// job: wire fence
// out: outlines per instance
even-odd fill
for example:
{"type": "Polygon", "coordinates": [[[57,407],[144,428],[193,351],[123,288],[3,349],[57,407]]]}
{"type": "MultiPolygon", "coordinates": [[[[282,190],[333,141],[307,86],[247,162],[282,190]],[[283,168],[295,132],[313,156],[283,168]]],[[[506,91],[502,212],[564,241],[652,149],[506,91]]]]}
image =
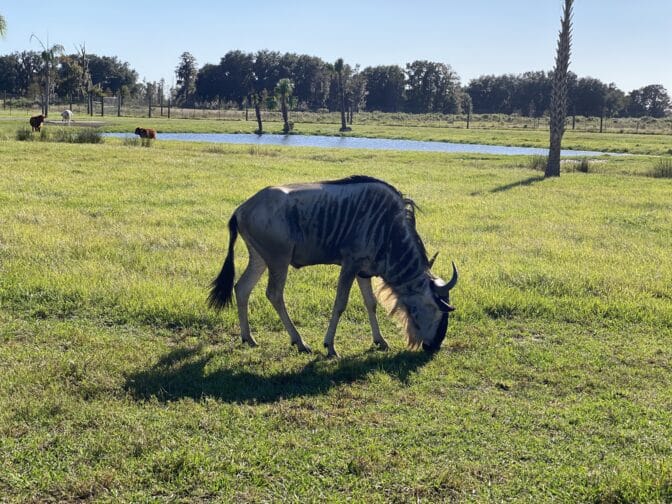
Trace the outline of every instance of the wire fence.
{"type": "MultiPolygon", "coordinates": [[[[181,119],[199,119],[250,122],[256,122],[254,108],[210,107],[175,107],[168,101],[150,104],[146,101],[128,98],[120,101],[115,97],[97,97],[91,104],[86,101],[56,100],[50,104],[50,115],[58,117],[63,110],[70,109],[76,117],[123,117],[181,119]]],[[[511,129],[549,130],[548,117],[529,117],[516,114],[509,115],[501,114],[421,114],[372,112],[364,111],[353,114],[353,124],[393,126],[440,128],[511,129]]],[[[632,134],[672,134],[672,117],[660,118],[611,118],[568,116],[566,127],[568,131],[623,133],[632,134]]],[[[317,111],[290,110],[290,120],[295,123],[340,124],[341,120],[340,112],[323,110],[317,111]]],[[[5,96],[2,103],[3,115],[29,116],[41,113],[40,104],[23,99],[5,96]]],[[[261,113],[263,122],[282,122],[281,111],[264,109],[261,113]]]]}

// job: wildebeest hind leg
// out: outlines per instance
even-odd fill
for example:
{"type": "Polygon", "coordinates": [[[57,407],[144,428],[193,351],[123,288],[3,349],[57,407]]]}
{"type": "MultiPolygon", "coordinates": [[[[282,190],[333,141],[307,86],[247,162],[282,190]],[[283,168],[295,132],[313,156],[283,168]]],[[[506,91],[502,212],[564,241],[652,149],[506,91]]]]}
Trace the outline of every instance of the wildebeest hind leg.
{"type": "Polygon", "coordinates": [[[250,331],[248,315],[248,301],[252,290],[259,280],[266,268],[265,262],[256,250],[251,245],[247,244],[249,255],[249,261],[246,269],[235,286],[236,301],[240,326],[242,341],[252,346],[256,346],[257,344],[250,331]]]}
{"type": "Polygon", "coordinates": [[[389,348],[388,344],[381,334],[377,320],[376,311],[377,302],[373,291],[370,278],[364,278],[357,276],[357,281],[363,297],[365,306],[366,307],[372,331],[373,343],[381,350],[386,350],[389,348]]]}
{"type": "Polygon", "coordinates": [[[269,280],[266,295],[278,314],[285,328],[290,336],[291,344],[296,345],[299,351],[305,353],[310,353],[311,349],[303,340],[294,325],[287,312],[284,300],[284,289],[289,262],[279,265],[273,266],[269,264],[269,280]]]}

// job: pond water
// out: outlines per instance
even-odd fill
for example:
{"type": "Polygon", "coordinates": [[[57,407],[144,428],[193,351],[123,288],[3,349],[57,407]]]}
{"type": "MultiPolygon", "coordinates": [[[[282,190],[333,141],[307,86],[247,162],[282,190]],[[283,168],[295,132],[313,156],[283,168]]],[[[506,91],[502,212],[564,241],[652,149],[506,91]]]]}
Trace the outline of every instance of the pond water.
{"type": "MultiPolygon", "coordinates": [[[[451,143],[447,142],[351,137],[331,136],[266,134],[262,135],[250,134],[195,133],[159,133],[157,139],[198,142],[305,147],[337,148],[386,150],[433,152],[489,154],[500,155],[548,155],[548,149],[523,147],[474,144],[451,143]]],[[[562,156],[591,156],[599,156],[606,153],[594,151],[582,151],[562,150],[562,156]]],[[[131,138],[136,136],[129,133],[106,133],[105,136],[121,138],[131,138]]]]}

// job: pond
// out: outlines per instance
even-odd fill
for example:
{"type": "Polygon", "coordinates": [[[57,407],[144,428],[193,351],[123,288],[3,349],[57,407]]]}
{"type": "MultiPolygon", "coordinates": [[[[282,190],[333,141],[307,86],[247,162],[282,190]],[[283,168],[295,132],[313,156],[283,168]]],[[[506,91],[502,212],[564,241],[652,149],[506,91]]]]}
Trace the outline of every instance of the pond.
{"type": "MultiPolygon", "coordinates": [[[[267,145],[301,147],[339,148],[431,152],[464,153],[504,155],[547,155],[549,149],[524,147],[454,143],[434,141],[423,141],[353,137],[304,135],[252,134],[194,133],[160,133],[157,138],[164,140],[236,144],[267,145]]],[[[582,151],[562,150],[562,156],[595,157],[606,153],[594,151],[582,151]]],[[[120,138],[131,138],[136,136],[130,133],[106,133],[105,136],[120,138]]]]}

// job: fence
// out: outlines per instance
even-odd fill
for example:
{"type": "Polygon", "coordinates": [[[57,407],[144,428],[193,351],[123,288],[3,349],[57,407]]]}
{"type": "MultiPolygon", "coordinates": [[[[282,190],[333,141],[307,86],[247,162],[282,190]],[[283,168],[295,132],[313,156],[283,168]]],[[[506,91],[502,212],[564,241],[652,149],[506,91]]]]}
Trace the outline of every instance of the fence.
{"type": "MultiPolygon", "coordinates": [[[[200,119],[256,122],[254,109],[220,108],[190,108],[174,107],[168,102],[150,104],[146,101],[128,98],[119,103],[117,97],[95,97],[91,109],[86,101],[56,100],[49,104],[53,114],[58,114],[66,108],[72,110],[76,117],[92,116],[97,117],[144,117],[180,119],[200,119]]],[[[465,115],[359,112],[354,114],[354,123],[358,125],[373,125],[440,128],[511,129],[548,130],[548,117],[535,118],[517,115],[491,114],[473,114],[469,118],[465,115]]],[[[658,119],[649,117],[637,118],[609,118],[570,116],[567,120],[567,131],[654,134],[672,134],[672,117],[658,119]]],[[[292,110],[290,114],[290,120],[297,123],[340,124],[340,112],[292,110]]],[[[4,96],[2,109],[6,115],[34,115],[40,113],[40,105],[23,98],[4,96]]],[[[282,122],[280,110],[262,110],[262,122],[282,122]]]]}

